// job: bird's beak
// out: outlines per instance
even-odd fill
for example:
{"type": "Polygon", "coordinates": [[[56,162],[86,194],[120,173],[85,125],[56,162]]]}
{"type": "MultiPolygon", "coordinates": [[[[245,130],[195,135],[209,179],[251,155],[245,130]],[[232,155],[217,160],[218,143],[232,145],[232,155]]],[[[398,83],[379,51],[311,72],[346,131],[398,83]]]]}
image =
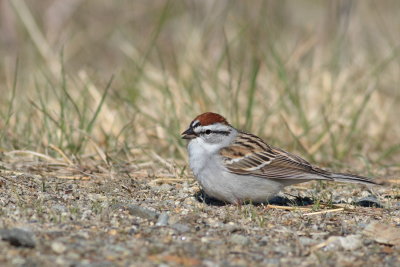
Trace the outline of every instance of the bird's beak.
{"type": "Polygon", "coordinates": [[[186,139],[190,140],[196,138],[197,136],[196,134],[191,127],[190,127],[181,134],[182,135],[182,139],[186,139]]]}

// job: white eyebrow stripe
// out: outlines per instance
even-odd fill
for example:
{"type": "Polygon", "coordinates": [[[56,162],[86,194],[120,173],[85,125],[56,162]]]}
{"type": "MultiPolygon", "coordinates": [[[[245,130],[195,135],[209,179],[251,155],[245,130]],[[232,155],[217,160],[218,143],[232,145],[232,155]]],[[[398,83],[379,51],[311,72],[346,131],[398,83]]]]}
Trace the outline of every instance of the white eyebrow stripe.
{"type": "Polygon", "coordinates": [[[195,128],[199,126],[200,125],[200,121],[198,120],[194,121],[192,124],[192,128],[195,128]]]}
{"type": "Polygon", "coordinates": [[[208,129],[212,131],[218,131],[231,132],[231,128],[227,127],[226,125],[218,124],[215,124],[211,125],[203,126],[204,129],[208,129]]]}

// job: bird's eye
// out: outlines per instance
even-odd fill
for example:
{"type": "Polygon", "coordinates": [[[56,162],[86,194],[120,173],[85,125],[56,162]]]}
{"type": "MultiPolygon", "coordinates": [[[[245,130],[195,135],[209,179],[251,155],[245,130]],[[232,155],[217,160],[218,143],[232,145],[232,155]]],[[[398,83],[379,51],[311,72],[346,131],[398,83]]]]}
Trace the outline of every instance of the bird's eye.
{"type": "Polygon", "coordinates": [[[208,135],[211,134],[211,130],[206,130],[205,133],[206,134],[208,135]]]}

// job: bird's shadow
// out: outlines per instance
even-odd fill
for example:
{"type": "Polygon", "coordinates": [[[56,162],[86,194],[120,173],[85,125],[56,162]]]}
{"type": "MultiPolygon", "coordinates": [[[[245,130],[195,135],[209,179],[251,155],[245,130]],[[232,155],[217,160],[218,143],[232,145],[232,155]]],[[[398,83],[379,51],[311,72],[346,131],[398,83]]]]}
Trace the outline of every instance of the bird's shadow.
{"type": "MultiPolygon", "coordinates": [[[[266,204],[284,206],[306,206],[314,204],[314,200],[308,197],[303,197],[297,196],[293,199],[290,199],[286,197],[281,196],[277,196],[267,201],[269,202],[257,203],[253,203],[249,202],[244,204],[251,204],[256,206],[259,205],[266,204]]],[[[198,201],[206,204],[212,206],[224,206],[230,204],[211,197],[206,194],[203,190],[200,190],[194,194],[194,196],[198,201]]]]}
{"type": "MultiPolygon", "coordinates": [[[[284,196],[276,196],[268,201],[261,203],[253,203],[249,202],[244,204],[251,204],[256,206],[264,204],[276,205],[283,206],[300,206],[298,207],[305,206],[314,205],[315,201],[312,198],[308,197],[292,196],[292,198],[288,198],[284,196]]],[[[206,204],[212,206],[224,206],[230,204],[225,202],[218,200],[207,195],[203,190],[200,190],[193,195],[198,201],[206,204]]],[[[382,208],[384,207],[377,199],[370,197],[362,198],[357,200],[352,203],[352,205],[362,207],[367,207],[382,208]]],[[[340,204],[345,202],[339,201],[331,204],[340,204]]]]}

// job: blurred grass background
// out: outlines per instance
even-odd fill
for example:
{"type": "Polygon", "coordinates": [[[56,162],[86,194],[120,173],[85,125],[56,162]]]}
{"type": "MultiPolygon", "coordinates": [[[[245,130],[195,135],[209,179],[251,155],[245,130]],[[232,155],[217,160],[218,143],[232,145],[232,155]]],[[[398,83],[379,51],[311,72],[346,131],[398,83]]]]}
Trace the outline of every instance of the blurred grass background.
{"type": "Polygon", "coordinates": [[[399,170],[400,154],[400,26],[400,1],[310,1],[170,1],[44,0],[40,1],[0,0],[0,151],[25,150],[35,151],[56,157],[65,156],[73,161],[88,157],[118,161],[141,162],[154,159],[154,155],[179,161],[186,157],[185,146],[179,135],[195,116],[206,111],[220,112],[235,126],[259,135],[272,144],[297,153],[324,166],[355,169],[364,174],[376,173],[389,167],[399,170]]]}

